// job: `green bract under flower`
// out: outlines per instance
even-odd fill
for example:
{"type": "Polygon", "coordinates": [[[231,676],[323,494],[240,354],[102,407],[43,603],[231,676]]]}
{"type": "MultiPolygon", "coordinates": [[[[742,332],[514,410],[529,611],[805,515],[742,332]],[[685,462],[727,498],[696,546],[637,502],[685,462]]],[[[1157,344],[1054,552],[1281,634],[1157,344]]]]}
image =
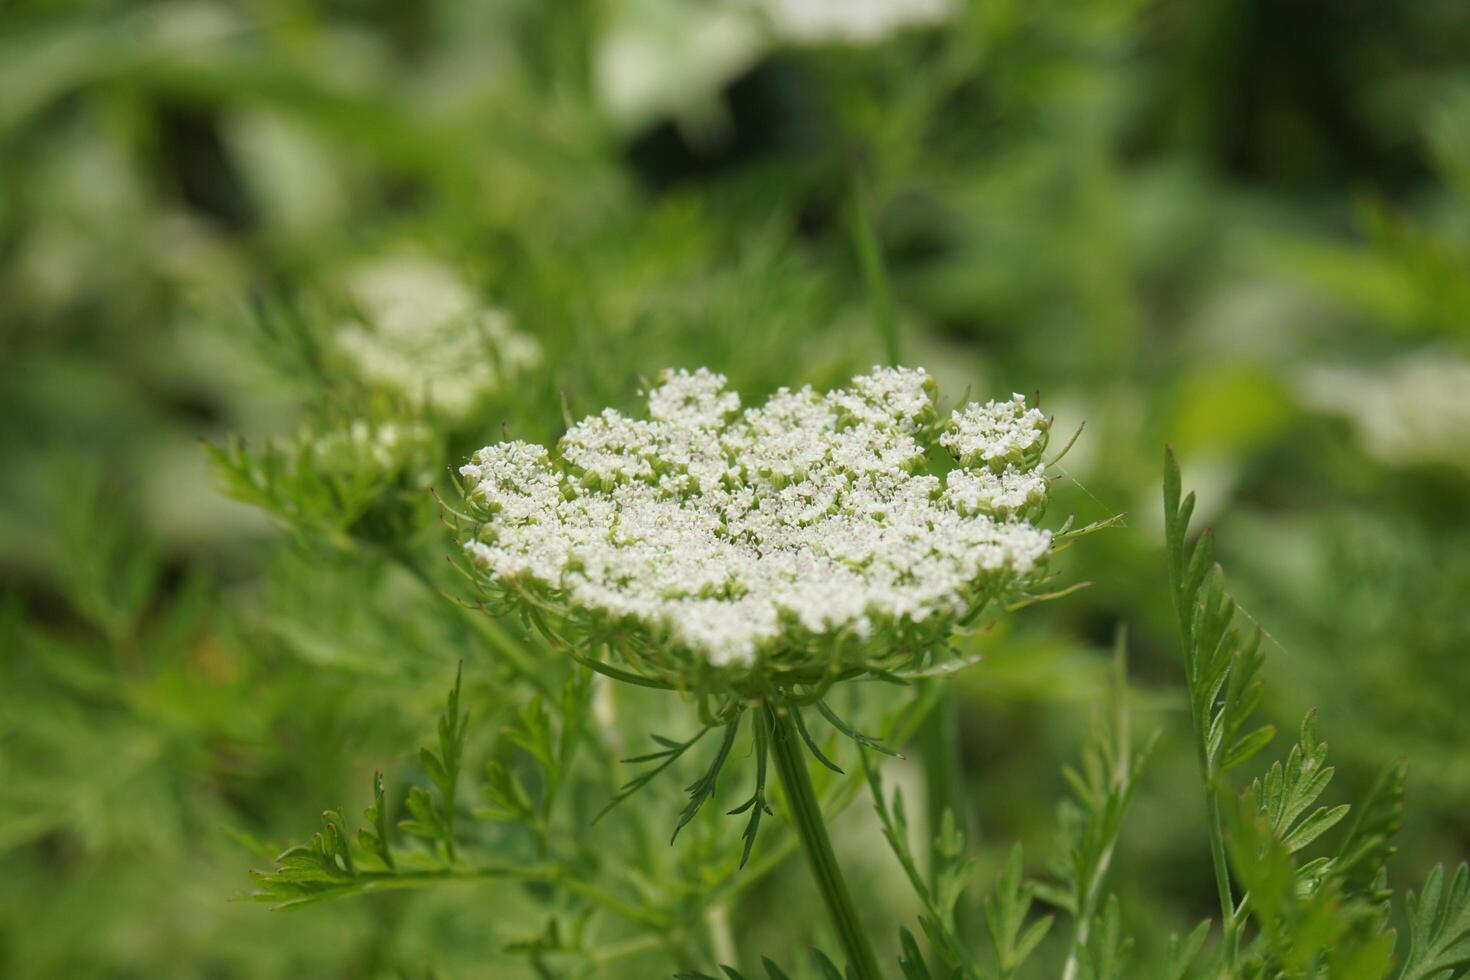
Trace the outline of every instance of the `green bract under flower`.
{"type": "Polygon", "coordinates": [[[577,641],[614,643],[641,672],[681,685],[693,674],[797,683],[864,669],[892,670],[920,662],[987,604],[1035,581],[1051,548],[1051,534],[1034,526],[1045,506],[1048,486],[1040,465],[1049,422],[1021,398],[965,406],[945,422],[936,416],[933,381],[921,370],[879,368],[828,394],[781,389],[760,406],[744,409],[718,373],[670,371],[650,394],[646,421],[608,410],[572,426],[553,455],[541,446],[511,441],[482,449],[460,470],[475,526],[462,545],[487,587],[545,624],[578,631],[577,641]]]}

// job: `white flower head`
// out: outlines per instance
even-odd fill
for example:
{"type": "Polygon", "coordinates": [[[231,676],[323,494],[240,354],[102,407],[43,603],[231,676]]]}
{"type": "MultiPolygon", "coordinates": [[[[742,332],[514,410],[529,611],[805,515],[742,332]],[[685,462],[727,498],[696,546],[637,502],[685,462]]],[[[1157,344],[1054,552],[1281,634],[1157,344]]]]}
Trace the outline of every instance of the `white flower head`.
{"type": "Polygon", "coordinates": [[[1047,419],[1038,409],[1028,408],[1024,396],[1018,393],[1006,401],[992,401],[983,405],[971,404],[953,412],[948,428],[938,440],[963,466],[982,465],[999,470],[1009,465],[1035,465],[1044,446],[1049,425],[1047,419]]]}
{"type": "Polygon", "coordinates": [[[343,324],[336,334],[336,347],[364,380],[431,407],[452,418],[463,418],[479,400],[503,388],[512,379],[538,366],[542,349],[534,338],[513,328],[506,312],[483,305],[467,282],[453,268],[423,256],[403,253],[358,265],[347,276],[346,289],[362,317],[343,324]]]}
{"type": "Polygon", "coordinates": [[[973,470],[955,469],[947,475],[945,495],[956,509],[965,514],[986,513],[1000,517],[1030,514],[1044,508],[1047,498],[1048,483],[1041,467],[1024,470],[1011,465],[998,474],[988,469],[973,470]]]}
{"type": "Polygon", "coordinates": [[[934,383],[921,369],[879,368],[830,393],[781,389],[760,406],[743,409],[723,376],[704,370],[667,372],[648,395],[649,419],[630,418],[610,409],[572,426],[553,455],[542,447],[512,441],[481,449],[461,471],[475,526],[462,545],[489,591],[554,615],[560,627],[594,643],[621,637],[624,654],[642,671],[682,685],[695,675],[798,683],[872,666],[918,663],[991,601],[1023,588],[1042,572],[1052,541],[1035,523],[1045,507],[1047,486],[1039,466],[1047,421],[1021,400],[966,407],[941,429],[933,403],[934,383]]]}

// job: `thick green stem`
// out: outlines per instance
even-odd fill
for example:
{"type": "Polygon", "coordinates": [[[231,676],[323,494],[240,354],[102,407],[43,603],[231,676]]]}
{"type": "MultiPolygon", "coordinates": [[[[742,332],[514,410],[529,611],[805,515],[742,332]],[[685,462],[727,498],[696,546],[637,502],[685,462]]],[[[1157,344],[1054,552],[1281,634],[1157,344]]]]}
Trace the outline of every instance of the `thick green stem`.
{"type": "Polygon", "coordinates": [[[791,709],[767,704],[763,708],[765,723],[770,726],[772,756],[784,789],[792,820],[847,958],[849,968],[856,980],[880,980],[882,974],[859,918],[832,848],[820,807],[810,779],[802,740],[790,715],[791,709]]]}

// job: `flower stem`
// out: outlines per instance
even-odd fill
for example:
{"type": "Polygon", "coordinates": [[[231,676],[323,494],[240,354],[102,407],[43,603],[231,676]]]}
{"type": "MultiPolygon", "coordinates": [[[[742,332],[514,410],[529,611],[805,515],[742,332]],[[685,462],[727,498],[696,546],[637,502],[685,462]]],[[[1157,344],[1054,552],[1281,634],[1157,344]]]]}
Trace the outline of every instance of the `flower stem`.
{"type": "Polygon", "coordinates": [[[809,774],[802,744],[788,708],[778,708],[767,702],[763,707],[764,722],[770,726],[772,755],[787,798],[792,820],[848,961],[848,968],[857,980],[880,980],[882,973],[857,913],[834,853],[809,774]]]}
{"type": "MultiPolygon", "coordinates": [[[[925,776],[926,806],[930,844],[928,856],[931,873],[942,865],[936,853],[945,811],[950,810],[958,827],[967,827],[969,815],[962,810],[965,800],[961,785],[961,772],[958,754],[959,729],[955,700],[951,691],[945,691],[936,702],[935,708],[916,733],[915,741],[920,745],[925,776]]],[[[920,683],[943,684],[944,680],[931,680],[920,683]]]]}
{"type": "Polygon", "coordinates": [[[1204,784],[1210,848],[1222,916],[1222,939],[1225,950],[1226,967],[1234,968],[1236,956],[1236,911],[1224,841],[1223,824],[1219,799],[1214,786],[1215,774],[1212,770],[1204,740],[1205,736],[1202,732],[1198,734],[1199,746],[1199,763],[1204,784]]]}

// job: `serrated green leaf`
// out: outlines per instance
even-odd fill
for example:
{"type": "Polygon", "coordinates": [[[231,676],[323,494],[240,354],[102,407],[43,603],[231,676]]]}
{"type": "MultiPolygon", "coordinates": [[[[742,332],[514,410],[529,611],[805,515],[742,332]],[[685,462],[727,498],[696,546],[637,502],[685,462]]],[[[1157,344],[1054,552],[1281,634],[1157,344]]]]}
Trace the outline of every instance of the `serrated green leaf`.
{"type": "Polygon", "coordinates": [[[440,759],[430,750],[426,748],[420,748],[420,755],[421,763],[432,782],[443,791],[449,782],[449,777],[440,759]]]}
{"type": "Polygon", "coordinates": [[[1220,766],[1223,771],[1228,771],[1246,762],[1272,741],[1276,733],[1276,726],[1267,724],[1256,729],[1233,744],[1221,757],[1220,766]]]}
{"type": "Polygon", "coordinates": [[[1410,893],[1407,904],[1410,925],[1409,946],[1400,980],[1439,980],[1470,964],[1470,869],[1462,863],[1447,887],[1443,887],[1443,868],[1439,865],[1431,871],[1418,895],[1410,893]]]}
{"type": "Polygon", "coordinates": [[[1165,960],[1166,964],[1164,974],[1161,980],[1184,980],[1204,945],[1209,933],[1210,920],[1206,919],[1198,923],[1190,933],[1182,939],[1178,934],[1171,935],[1168,949],[1165,960]]]}
{"type": "Polygon", "coordinates": [[[1395,851],[1393,841],[1403,822],[1405,785],[1408,766],[1401,760],[1385,767],[1366,796],[1354,809],[1354,817],[1333,862],[1332,873],[1343,880],[1345,889],[1352,893],[1365,893],[1373,900],[1381,901],[1387,898],[1386,889],[1373,885],[1387,861],[1395,851]]]}
{"type": "Polygon", "coordinates": [[[1332,808],[1320,807],[1309,816],[1299,822],[1283,841],[1289,851],[1295,853],[1308,845],[1334,826],[1346,816],[1350,809],[1349,804],[1342,804],[1332,808]]]}

